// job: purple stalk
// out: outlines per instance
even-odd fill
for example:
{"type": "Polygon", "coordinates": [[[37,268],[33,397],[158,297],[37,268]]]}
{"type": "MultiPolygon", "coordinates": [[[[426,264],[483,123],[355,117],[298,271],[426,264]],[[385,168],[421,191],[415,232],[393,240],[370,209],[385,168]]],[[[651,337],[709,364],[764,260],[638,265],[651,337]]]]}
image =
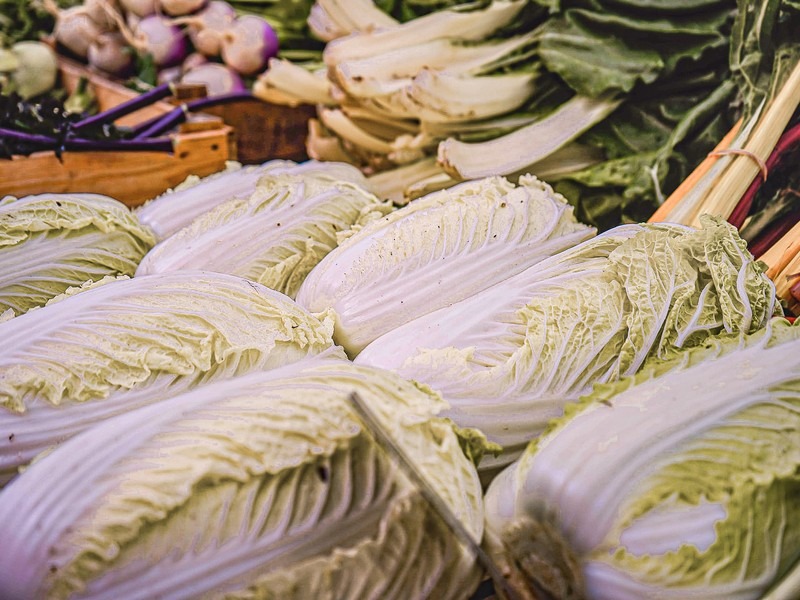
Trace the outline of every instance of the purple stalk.
{"type": "MultiPolygon", "coordinates": [[[[768,172],[776,167],[785,158],[785,154],[800,142],[800,125],[796,125],[783,133],[765,162],[768,172]]],[[[727,221],[739,229],[742,226],[749,213],[756,195],[764,181],[760,175],[757,175],[739,201],[727,221]]]]}
{"type": "Polygon", "coordinates": [[[119,118],[156,102],[172,95],[173,89],[171,83],[164,83],[127,101],[113,107],[107,110],[84,119],[73,124],[70,129],[74,132],[78,132],[86,128],[107,123],[111,123],[119,118]]]}
{"type": "Polygon", "coordinates": [[[153,138],[145,140],[91,140],[80,138],[68,138],[62,141],[50,136],[26,133],[8,129],[0,128],[0,137],[39,146],[43,149],[56,149],[60,145],[62,149],[74,151],[149,151],[172,152],[174,148],[172,140],[168,138],[153,138]]]}
{"type": "Polygon", "coordinates": [[[140,140],[163,134],[184,121],[189,113],[213,106],[225,104],[243,100],[251,100],[255,97],[247,91],[229,93],[228,94],[210,97],[202,98],[189,102],[182,106],[178,107],[156,120],[152,120],[148,126],[138,130],[133,137],[134,140],[140,140]]]}

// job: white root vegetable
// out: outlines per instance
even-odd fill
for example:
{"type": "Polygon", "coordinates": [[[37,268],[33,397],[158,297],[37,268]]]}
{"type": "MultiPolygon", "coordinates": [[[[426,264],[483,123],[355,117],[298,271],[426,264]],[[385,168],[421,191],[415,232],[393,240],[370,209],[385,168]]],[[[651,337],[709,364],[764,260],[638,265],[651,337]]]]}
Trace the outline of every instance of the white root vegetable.
{"type": "Polygon", "coordinates": [[[205,84],[207,96],[217,96],[245,90],[246,86],[238,73],[225,65],[211,62],[208,62],[192,68],[184,73],[181,79],[181,83],[192,84],[205,84]]]}
{"type": "Polygon", "coordinates": [[[236,18],[236,13],[232,6],[223,0],[212,0],[201,10],[190,17],[175,20],[175,24],[184,25],[191,41],[197,52],[208,57],[218,57],[221,51],[222,39],[224,32],[233,25],[236,18]]]}
{"type": "Polygon", "coordinates": [[[221,45],[221,55],[225,64],[243,75],[256,75],[265,69],[270,58],[277,54],[279,41],[275,32],[266,20],[254,15],[246,15],[236,19],[233,25],[223,33],[221,45]]]}
{"type": "Polygon", "coordinates": [[[180,16],[193,14],[202,9],[206,4],[208,0],[158,0],[158,5],[163,12],[164,13],[171,16],[180,16]]]}
{"type": "Polygon", "coordinates": [[[108,74],[120,77],[128,75],[133,67],[134,61],[134,50],[127,42],[123,35],[118,32],[108,32],[100,35],[89,47],[87,53],[87,59],[90,66],[108,74]]]}
{"type": "Polygon", "coordinates": [[[53,32],[54,37],[57,42],[82,59],[87,57],[89,47],[104,31],[103,27],[92,19],[82,6],[75,6],[64,10],[58,11],[53,32]]]}

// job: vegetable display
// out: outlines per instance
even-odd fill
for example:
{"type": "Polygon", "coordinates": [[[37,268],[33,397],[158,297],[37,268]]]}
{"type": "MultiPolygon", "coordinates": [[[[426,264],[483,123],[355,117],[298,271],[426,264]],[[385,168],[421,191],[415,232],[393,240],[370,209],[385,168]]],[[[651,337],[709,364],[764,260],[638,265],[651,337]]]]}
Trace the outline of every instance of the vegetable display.
{"type": "MultiPolygon", "coordinates": [[[[633,378],[598,387],[532,443],[521,459],[494,479],[486,495],[487,544],[523,590],[531,580],[560,598],[614,599],[659,598],[754,599],[762,597],[776,579],[784,575],[800,557],[800,402],[797,395],[800,370],[793,357],[800,342],[800,329],[778,318],[765,329],[746,337],[720,337],[671,361],[651,363],[633,378]]],[[[780,597],[796,597],[796,590],[780,597]]]]}
{"type": "Polygon", "coordinates": [[[332,308],[336,322],[334,338],[352,357],[380,336],[420,316],[454,304],[512,276],[546,258],[592,237],[596,231],[575,221],[571,207],[547,185],[531,177],[522,177],[518,186],[503,178],[497,177],[460,184],[449,189],[430,194],[371,223],[340,244],[313,269],[298,292],[297,301],[314,313],[332,308]]]}
{"type": "Polygon", "coordinates": [[[6,481],[38,453],[110,417],[161,400],[210,381],[282,366],[331,349],[332,323],[316,319],[285,296],[256,283],[228,275],[195,271],[173,273],[99,282],[86,289],[74,289],[43,307],[1,323],[0,374],[0,484],[6,481]]]}
{"type": "Polygon", "coordinates": [[[328,41],[323,52],[324,66],[298,64],[331,80],[326,100],[318,86],[295,88],[289,70],[276,60],[258,79],[253,93],[271,101],[291,103],[305,98],[319,104],[318,118],[306,143],[310,157],[347,161],[389,178],[394,167],[405,167],[393,177],[392,199],[420,196],[420,188],[448,187],[462,180],[486,176],[531,173],[549,182],[578,207],[578,219],[605,229],[626,220],[644,220],[735,121],[735,84],[731,81],[727,55],[736,5],[732,0],[667,1],[642,3],[609,1],[577,2],[528,2],[500,0],[443,7],[404,22],[371,21],[366,10],[361,23],[331,2],[318,3],[328,41]],[[429,158],[439,163],[431,169],[429,158]]]}
{"type": "Polygon", "coordinates": [[[94,194],[43,194],[17,199],[10,196],[0,200],[0,313],[10,310],[14,314],[21,314],[36,306],[42,306],[52,298],[88,281],[98,281],[108,276],[133,275],[141,259],[156,244],[153,235],[125,206],[111,198],[94,194]]]}
{"type": "Polygon", "coordinates": [[[355,358],[355,363],[387,368],[437,389],[453,407],[445,413],[461,426],[480,428],[491,441],[501,444],[505,453],[496,461],[485,461],[480,468],[491,469],[511,461],[534,436],[539,435],[551,418],[559,416],[566,403],[589,391],[594,383],[608,382],[636,372],[649,357],[667,358],[682,349],[699,345],[715,334],[758,331],[779,308],[775,300],[774,288],[731,225],[708,217],[700,230],[677,225],[622,225],[542,261],[459,302],[417,318],[377,338],[355,358]]]}
{"type": "Polygon", "coordinates": [[[424,477],[469,530],[480,539],[483,526],[482,494],[476,473],[450,423],[435,416],[444,404],[436,394],[385,372],[340,362],[311,360],[275,371],[258,373],[213,384],[112,419],[69,441],[33,465],[0,494],[0,594],[4,597],[93,598],[194,598],[207,596],[281,598],[461,598],[477,586],[481,573],[474,561],[362,425],[347,397],[355,391],[368,401],[393,437],[411,454],[424,477]]]}

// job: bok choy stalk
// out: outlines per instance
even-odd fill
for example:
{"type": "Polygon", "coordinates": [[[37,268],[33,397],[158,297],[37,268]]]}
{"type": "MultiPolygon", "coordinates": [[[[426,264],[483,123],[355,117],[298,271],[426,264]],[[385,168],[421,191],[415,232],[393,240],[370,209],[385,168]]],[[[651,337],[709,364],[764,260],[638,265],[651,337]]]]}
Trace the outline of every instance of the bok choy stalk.
{"type": "Polygon", "coordinates": [[[561,414],[564,404],[587,392],[593,383],[611,381],[636,372],[648,357],[666,358],[680,350],[704,343],[709,336],[724,332],[748,333],[760,329],[779,308],[773,285],[750,255],[735,229],[723,221],[707,218],[701,230],[677,225],[623,225],[546,259],[463,300],[420,317],[377,338],[356,357],[356,363],[394,369],[403,376],[425,383],[440,392],[452,407],[446,414],[461,426],[480,428],[490,440],[503,446],[506,452],[493,466],[510,462],[550,419],[561,414]]]}
{"type": "Polygon", "coordinates": [[[323,176],[316,177],[313,171],[297,175],[268,173],[259,180],[253,193],[247,198],[229,200],[198,217],[189,225],[160,243],[144,257],[136,272],[137,276],[188,269],[200,269],[241,276],[293,297],[311,269],[337,245],[337,237],[347,235],[364,223],[379,218],[392,207],[355,184],[329,180],[322,169],[323,176]]]}
{"type": "Polygon", "coordinates": [[[244,199],[250,197],[255,190],[260,179],[266,174],[275,175],[286,173],[298,175],[312,172],[316,178],[325,177],[333,181],[348,181],[362,186],[366,184],[366,178],[353,166],[342,163],[322,163],[312,160],[301,163],[285,160],[272,160],[259,165],[244,166],[232,161],[227,164],[225,170],[202,178],[192,175],[173,189],[139,207],[136,212],[139,220],[153,231],[160,242],[190,224],[194,219],[227,201],[235,199],[244,199]]]}
{"type": "MultiPolygon", "coordinates": [[[[551,424],[516,463],[506,469],[491,483],[486,498],[487,532],[485,543],[513,580],[524,589],[532,580],[558,597],[619,600],[646,598],[691,598],[741,600],[760,598],[800,557],[800,329],[776,318],[767,328],[746,337],[721,336],[665,362],[653,361],[636,375],[613,384],[600,385],[551,424]]],[[[796,591],[770,597],[787,599],[798,597],[796,591]]]]}
{"type": "Polygon", "coordinates": [[[13,314],[21,314],[34,307],[44,305],[47,301],[73,287],[88,281],[98,281],[107,276],[133,275],[141,259],[156,244],[153,235],[124,205],[109,197],[93,194],[39,194],[18,199],[9,196],[0,200],[0,313],[11,310],[13,314]]]}
{"type": "Polygon", "coordinates": [[[55,299],[52,303],[0,324],[0,466],[0,485],[38,453],[112,416],[163,399],[212,380],[278,367],[332,348],[332,322],[313,317],[287,297],[251,281],[229,275],[192,271],[115,280],[55,299]]]}
{"type": "Polygon", "coordinates": [[[312,312],[321,312],[332,307],[335,319],[334,338],[352,357],[380,336],[420,316],[451,305],[510,277],[546,258],[592,237],[596,231],[575,221],[571,206],[548,186],[532,177],[523,177],[517,186],[500,176],[462,184],[426,196],[369,224],[332,251],[311,271],[298,292],[297,302],[312,312]]]}
{"type": "Polygon", "coordinates": [[[305,600],[309,598],[463,598],[476,587],[482,573],[471,555],[426,503],[420,493],[360,421],[348,397],[355,391],[368,403],[388,433],[405,450],[420,473],[472,535],[480,540],[483,524],[482,492],[473,463],[466,457],[452,423],[435,415],[445,404],[434,392],[380,370],[310,359],[288,367],[209,384],[169,400],[120,415],[76,437],[34,463],[0,495],[0,595],[6,597],[91,598],[147,598],[250,597],[305,600]]]}

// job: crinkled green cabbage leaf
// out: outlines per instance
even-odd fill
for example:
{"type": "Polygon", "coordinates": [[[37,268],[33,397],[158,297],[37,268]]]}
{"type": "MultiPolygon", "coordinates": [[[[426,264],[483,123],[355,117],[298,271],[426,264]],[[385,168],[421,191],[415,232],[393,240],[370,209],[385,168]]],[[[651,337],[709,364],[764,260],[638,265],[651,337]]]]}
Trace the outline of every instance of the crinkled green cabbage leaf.
{"type": "Polygon", "coordinates": [[[70,287],[79,286],[87,281],[96,281],[108,276],[133,275],[141,259],[156,244],[153,235],[126,206],[111,198],[96,194],[51,194],[47,193],[19,198],[7,197],[0,201],[0,314],[10,309],[16,314],[21,314],[36,306],[41,306],[70,287]]]}
{"type": "Polygon", "coordinates": [[[332,343],[332,321],[318,320],[285,296],[251,281],[223,274],[187,271],[114,281],[73,294],[0,324],[0,475],[1,484],[39,452],[70,437],[96,423],[137,406],[160,400],[209,381],[276,367],[327,351],[344,356],[332,343]]]}
{"type": "Polygon", "coordinates": [[[415,318],[459,301],[509,277],[542,260],[593,236],[594,229],[577,222],[569,204],[546,184],[531,176],[524,176],[518,186],[499,176],[465,183],[427,195],[367,226],[338,246],[311,271],[298,292],[297,302],[315,313],[334,308],[336,321],[334,339],[352,356],[381,335],[415,318]]]}
{"type": "Polygon", "coordinates": [[[34,463],[0,494],[0,596],[64,598],[263,598],[267,599],[352,598],[463,598],[476,587],[482,574],[471,553],[459,543],[399,467],[360,422],[348,397],[355,390],[370,406],[391,437],[404,449],[422,475],[477,540],[483,535],[482,492],[474,465],[465,456],[451,422],[434,416],[445,405],[436,393],[381,370],[312,358],[285,368],[217,382],[107,421],[70,440],[34,463]]]}
{"type": "Polygon", "coordinates": [[[568,590],[591,599],[686,598],[741,600],[758,598],[800,558],[800,329],[777,317],[768,327],[745,338],[723,335],[672,359],[646,365],[637,375],[612,384],[602,384],[552,424],[516,463],[504,470],[492,483],[486,496],[487,536],[496,559],[513,567],[522,581],[548,574],[557,594],[568,590]],[[530,541],[540,535],[538,546],[530,541]]]}
{"type": "Polygon", "coordinates": [[[623,225],[545,260],[508,279],[462,301],[409,322],[377,339],[356,358],[357,363],[393,369],[406,377],[423,382],[440,392],[452,406],[448,413],[459,425],[477,428],[508,450],[500,462],[507,462],[554,417],[560,415],[565,403],[587,392],[594,383],[611,381],[635,373],[648,357],[668,357],[676,351],[703,343],[709,336],[726,332],[748,333],[760,329],[779,308],[774,287],[747,250],[735,229],[723,221],[708,217],[701,230],[675,225],[623,225]]]}

